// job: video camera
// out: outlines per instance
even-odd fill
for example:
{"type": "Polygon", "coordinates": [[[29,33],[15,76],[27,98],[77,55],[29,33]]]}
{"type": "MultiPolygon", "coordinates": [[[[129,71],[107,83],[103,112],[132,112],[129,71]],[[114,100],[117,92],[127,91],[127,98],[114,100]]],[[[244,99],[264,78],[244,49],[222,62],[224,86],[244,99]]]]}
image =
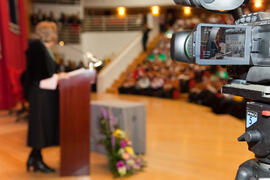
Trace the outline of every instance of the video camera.
{"type": "Polygon", "coordinates": [[[247,99],[246,132],[238,138],[238,140],[247,142],[250,151],[254,153],[256,158],[247,161],[240,165],[236,176],[236,180],[247,180],[265,178],[270,178],[270,86],[270,14],[262,12],[245,15],[242,14],[242,6],[249,2],[246,0],[174,0],[177,4],[199,8],[203,8],[214,12],[231,13],[234,17],[235,21],[235,25],[213,24],[199,24],[195,30],[191,32],[186,31],[182,32],[176,32],[171,39],[171,56],[173,60],[204,65],[224,65],[228,66],[229,75],[233,78],[230,82],[222,87],[223,93],[241,96],[247,99]]]}
{"type": "MultiPolygon", "coordinates": [[[[248,72],[240,73],[240,71],[234,70],[234,71],[238,72],[238,78],[243,76],[244,73],[245,73],[244,80],[256,84],[265,84],[269,83],[270,72],[268,68],[270,65],[270,41],[266,38],[270,36],[270,14],[268,13],[260,12],[247,15],[242,15],[235,21],[235,25],[211,24],[199,24],[195,30],[191,32],[178,32],[173,35],[171,42],[171,55],[172,59],[179,61],[204,65],[238,65],[253,66],[247,69],[248,72]]],[[[220,3],[220,0],[195,0],[191,1],[187,0],[175,0],[176,3],[183,5],[188,5],[196,7],[202,7],[213,11],[222,10],[222,13],[227,12],[231,12],[233,9],[241,7],[245,2],[244,0],[232,0],[220,3]]],[[[237,78],[237,75],[232,77],[237,78]]]]}

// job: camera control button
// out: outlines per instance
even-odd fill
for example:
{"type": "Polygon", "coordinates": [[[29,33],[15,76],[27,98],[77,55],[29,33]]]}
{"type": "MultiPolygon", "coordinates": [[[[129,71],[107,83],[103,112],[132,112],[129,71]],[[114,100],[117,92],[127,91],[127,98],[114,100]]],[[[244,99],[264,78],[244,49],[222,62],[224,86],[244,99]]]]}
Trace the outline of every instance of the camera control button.
{"type": "Polygon", "coordinates": [[[251,17],[250,16],[246,18],[246,22],[249,22],[247,23],[251,22],[251,17]]]}
{"type": "Polygon", "coordinates": [[[262,112],[262,116],[270,117],[270,111],[265,111],[267,110],[263,111],[262,112]]]}
{"type": "Polygon", "coordinates": [[[257,16],[253,16],[252,18],[252,22],[256,22],[258,18],[257,16]]]}

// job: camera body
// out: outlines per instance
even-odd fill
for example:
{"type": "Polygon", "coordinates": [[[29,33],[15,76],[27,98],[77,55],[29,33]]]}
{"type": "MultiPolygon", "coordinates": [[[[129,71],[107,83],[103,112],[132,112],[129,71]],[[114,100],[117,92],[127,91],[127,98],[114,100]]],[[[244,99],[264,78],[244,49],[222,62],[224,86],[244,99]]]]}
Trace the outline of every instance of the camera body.
{"type": "MultiPolygon", "coordinates": [[[[225,65],[229,66],[234,65],[249,66],[248,71],[245,76],[245,80],[249,82],[261,84],[264,83],[269,83],[270,72],[267,67],[270,67],[270,41],[268,38],[270,35],[270,13],[259,12],[247,15],[243,15],[240,19],[237,20],[235,25],[211,24],[199,24],[195,30],[191,32],[178,32],[173,35],[171,42],[171,57],[175,60],[190,63],[195,63],[203,65],[225,65]]],[[[239,77],[242,75],[240,72],[239,77]]]]}

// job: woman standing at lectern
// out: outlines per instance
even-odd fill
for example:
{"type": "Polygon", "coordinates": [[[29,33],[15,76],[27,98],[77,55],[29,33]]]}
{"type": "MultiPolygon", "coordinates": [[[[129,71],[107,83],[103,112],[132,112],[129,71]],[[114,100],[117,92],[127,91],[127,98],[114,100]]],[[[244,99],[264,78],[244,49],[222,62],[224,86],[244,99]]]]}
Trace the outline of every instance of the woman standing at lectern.
{"type": "Polygon", "coordinates": [[[39,88],[39,82],[43,79],[50,78],[56,73],[57,65],[55,61],[54,56],[50,50],[57,41],[57,27],[55,23],[51,22],[41,22],[36,26],[35,33],[36,39],[29,41],[29,47],[26,53],[27,59],[27,67],[25,72],[23,84],[26,97],[29,103],[29,119],[28,134],[27,145],[33,148],[32,149],[27,162],[27,171],[33,169],[33,171],[39,171],[45,173],[55,172],[55,170],[49,167],[44,163],[41,152],[43,148],[50,146],[59,145],[59,123],[58,90],[45,90],[39,88]]]}

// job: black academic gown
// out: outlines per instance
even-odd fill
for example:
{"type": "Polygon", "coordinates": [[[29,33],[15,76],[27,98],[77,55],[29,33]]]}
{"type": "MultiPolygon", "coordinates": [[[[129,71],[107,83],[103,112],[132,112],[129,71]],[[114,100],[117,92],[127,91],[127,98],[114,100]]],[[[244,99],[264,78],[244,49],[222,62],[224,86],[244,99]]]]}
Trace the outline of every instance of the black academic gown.
{"type": "Polygon", "coordinates": [[[33,41],[29,42],[29,47],[26,53],[27,57],[27,66],[25,74],[24,85],[25,94],[29,103],[29,116],[28,139],[27,143],[29,147],[37,148],[41,148],[60,144],[59,143],[59,99],[58,90],[45,90],[39,88],[39,84],[40,80],[45,79],[51,77],[55,72],[56,74],[57,65],[53,58],[47,49],[42,42],[38,40],[33,41]]]}

